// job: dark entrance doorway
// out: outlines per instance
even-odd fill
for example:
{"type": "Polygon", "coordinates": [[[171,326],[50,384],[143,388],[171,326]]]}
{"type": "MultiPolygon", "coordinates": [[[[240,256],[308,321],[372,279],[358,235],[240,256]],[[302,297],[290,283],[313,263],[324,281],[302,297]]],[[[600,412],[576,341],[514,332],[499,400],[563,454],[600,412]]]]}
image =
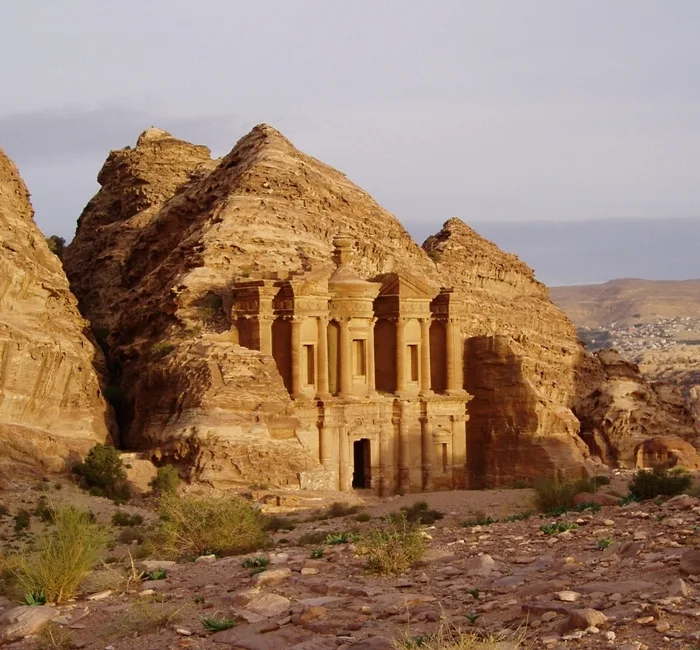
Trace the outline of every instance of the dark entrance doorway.
{"type": "Polygon", "coordinates": [[[353,457],[354,463],[352,487],[362,489],[371,487],[371,468],[370,439],[361,439],[353,442],[353,457]]]}

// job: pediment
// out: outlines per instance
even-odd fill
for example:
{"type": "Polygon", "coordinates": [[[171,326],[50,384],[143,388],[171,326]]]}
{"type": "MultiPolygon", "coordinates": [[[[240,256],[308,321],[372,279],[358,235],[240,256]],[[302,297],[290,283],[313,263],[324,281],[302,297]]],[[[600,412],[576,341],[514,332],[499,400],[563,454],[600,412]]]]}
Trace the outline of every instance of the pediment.
{"type": "Polygon", "coordinates": [[[397,296],[401,299],[419,299],[432,300],[439,292],[439,288],[427,281],[403,270],[382,275],[382,286],[379,293],[379,297],[388,296],[397,296]]]}

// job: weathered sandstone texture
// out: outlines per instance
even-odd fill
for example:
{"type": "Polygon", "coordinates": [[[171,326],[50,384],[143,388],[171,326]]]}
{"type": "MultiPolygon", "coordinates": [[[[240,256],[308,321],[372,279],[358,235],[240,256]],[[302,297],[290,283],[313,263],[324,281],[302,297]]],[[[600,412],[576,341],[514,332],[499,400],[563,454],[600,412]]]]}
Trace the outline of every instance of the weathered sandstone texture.
{"type": "Polygon", "coordinates": [[[34,220],[28,192],[14,164],[0,151],[0,468],[12,467],[13,472],[24,470],[59,471],[69,462],[88,451],[95,443],[109,440],[113,416],[102,395],[96,367],[103,364],[103,359],[83,332],[89,325],[81,316],[58,258],[50,251],[34,220]]]}
{"type": "Polygon", "coordinates": [[[472,476],[482,468],[480,487],[511,482],[520,478],[546,474],[567,477],[579,476],[589,453],[578,437],[579,423],[570,408],[578,394],[587,392],[599,372],[595,362],[584,350],[569,319],[549,300],[547,288],[535,279],[533,271],[516,256],[502,251],[457,218],[446,221],[440,232],[426,240],[423,246],[435,262],[443,284],[453,286],[467,316],[461,327],[465,343],[465,389],[475,397],[469,404],[470,419],[467,426],[470,452],[468,462],[472,476]]]}
{"type": "Polygon", "coordinates": [[[607,464],[620,467],[633,467],[661,459],[658,464],[664,464],[664,454],[650,451],[661,444],[651,443],[638,454],[638,447],[648,439],[672,435],[689,443],[690,449],[696,443],[700,430],[697,420],[687,407],[682,394],[676,387],[665,384],[650,384],[640,373],[637,365],[624,359],[615,350],[602,350],[595,355],[605,374],[596,388],[576,403],[574,411],[581,421],[581,435],[590,447],[592,453],[600,458],[607,464]]]}
{"type": "Polygon", "coordinates": [[[273,128],[261,124],[240,140],[225,158],[211,162],[206,151],[152,128],[140,137],[135,148],[112,152],[98,178],[103,187],[82,213],[76,237],[65,253],[67,272],[82,309],[109,346],[110,376],[125,394],[120,414],[124,438],[132,446],[187,463],[196,477],[219,482],[263,480],[291,485],[320,484],[337,462],[342,470],[330,482],[344,489],[352,480],[381,491],[376,476],[419,490],[441,475],[451,476],[466,419],[468,481],[475,486],[507,483],[531,475],[579,476],[591,468],[571,408],[577,394],[590,392],[596,366],[578,342],[572,324],[549,302],[546,289],[526,265],[487,242],[458,220],[449,220],[441,232],[419,248],[399,222],[340,172],[304,154],[273,128]],[[321,388],[319,368],[343,372],[344,362],[323,357],[321,342],[327,329],[330,356],[352,349],[354,367],[344,392],[336,384],[332,402],[321,388]],[[347,262],[332,264],[333,239],[342,232],[347,254],[347,262]],[[328,453],[329,437],[351,441],[350,459],[344,443],[328,453]],[[343,475],[343,468],[352,467],[354,449],[354,476],[343,475]],[[356,447],[366,439],[371,451],[356,447]],[[308,379],[298,388],[302,369],[308,379]]]}

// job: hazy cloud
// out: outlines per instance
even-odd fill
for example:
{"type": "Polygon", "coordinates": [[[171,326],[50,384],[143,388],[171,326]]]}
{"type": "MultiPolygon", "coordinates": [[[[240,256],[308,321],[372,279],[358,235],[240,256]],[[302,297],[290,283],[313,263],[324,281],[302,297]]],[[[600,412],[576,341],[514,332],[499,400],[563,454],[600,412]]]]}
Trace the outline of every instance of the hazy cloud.
{"type": "MultiPolygon", "coordinates": [[[[153,124],[223,155],[256,123],[268,122],[288,136],[300,149],[340,169],[399,217],[417,239],[436,231],[449,215],[492,229],[496,242],[523,256],[546,279],[633,275],[642,256],[619,255],[617,265],[600,264],[555,271],[548,253],[556,249],[562,262],[590,252],[556,232],[577,232],[535,225],[511,228],[499,222],[553,221],[566,222],[639,217],[659,223],[671,218],[700,218],[700,48],[697,37],[700,5],[696,0],[617,0],[613,3],[591,3],[586,0],[472,1],[377,0],[373,2],[312,0],[270,0],[264,3],[200,0],[195,4],[165,0],[123,0],[118,3],[97,3],[92,0],[35,0],[3,7],[0,53],[5,64],[0,72],[0,145],[16,160],[32,192],[39,225],[46,231],[71,237],[78,214],[96,189],[95,178],[110,149],[133,145],[140,132],[153,124]]],[[[678,264],[661,228],[656,252],[667,260],[664,269],[648,260],[646,277],[665,272],[685,273],[688,265],[678,264]]],[[[613,258],[604,240],[586,240],[600,256],[613,258]]]]}

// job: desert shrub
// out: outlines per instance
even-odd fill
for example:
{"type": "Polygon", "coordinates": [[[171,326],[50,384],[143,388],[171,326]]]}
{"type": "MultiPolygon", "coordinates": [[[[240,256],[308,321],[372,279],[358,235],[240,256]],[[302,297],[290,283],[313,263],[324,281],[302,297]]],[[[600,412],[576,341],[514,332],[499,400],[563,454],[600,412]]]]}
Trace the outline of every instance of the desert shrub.
{"type": "Polygon", "coordinates": [[[110,635],[114,635],[122,639],[137,636],[143,636],[153,633],[178,621],[182,618],[184,607],[174,608],[161,600],[163,599],[141,597],[131,604],[127,611],[114,618],[107,631],[110,635]]]}
{"type": "MultiPolygon", "coordinates": [[[[464,632],[448,622],[443,622],[437,632],[430,634],[424,634],[417,636],[411,636],[407,634],[402,638],[395,640],[391,646],[396,650],[413,650],[419,648],[423,650],[506,650],[518,650],[532,647],[530,643],[526,642],[525,635],[521,633],[505,631],[494,635],[482,631],[464,632]]],[[[473,625],[479,617],[478,613],[465,615],[473,625]]]]}
{"type": "Polygon", "coordinates": [[[10,514],[10,510],[4,504],[0,504],[0,518],[2,518],[10,514]]]}
{"type": "Polygon", "coordinates": [[[55,623],[51,622],[41,633],[37,640],[37,650],[68,650],[75,647],[72,631],[55,623]]]}
{"type": "Polygon", "coordinates": [[[143,517],[138,514],[131,514],[117,510],[113,515],[111,519],[112,524],[121,527],[134,527],[143,524],[143,517]]]}
{"type": "Polygon", "coordinates": [[[325,536],[324,543],[327,545],[337,545],[348,544],[359,540],[360,536],[353,532],[344,532],[340,533],[330,533],[325,536]]]}
{"type": "Polygon", "coordinates": [[[495,523],[498,523],[498,520],[483,512],[477,512],[473,517],[460,523],[463,527],[484,526],[488,526],[495,523]]]}
{"type": "Polygon", "coordinates": [[[33,514],[39,518],[43,521],[50,523],[53,515],[53,510],[49,505],[47,497],[41,496],[38,501],[33,514]]]}
{"type": "Polygon", "coordinates": [[[177,469],[169,464],[158,467],[156,475],[149,484],[153,491],[158,495],[172,494],[176,493],[180,483],[180,478],[177,469]]]}
{"type": "Polygon", "coordinates": [[[356,521],[362,523],[370,521],[372,518],[370,514],[366,512],[362,512],[358,514],[354,517],[355,522],[356,521]]]}
{"type": "Polygon", "coordinates": [[[302,534],[296,543],[300,546],[313,545],[317,545],[323,543],[326,537],[326,533],[319,531],[315,531],[311,532],[302,534]]]}
{"type": "Polygon", "coordinates": [[[340,502],[333,502],[328,508],[327,512],[327,516],[331,518],[342,517],[350,515],[355,514],[360,510],[359,506],[349,506],[340,502]]]}
{"type": "Polygon", "coordinates": [[[404,517],[388,519],[386,528],[373,530],[358,543],[357,550],[360,555],[366,557],[366,567],[368,571],[381,574],[398,574],[403,573],[415,565],[423,556],[426,550],[426,541],[419,529],[404,517]]]}
{"type": "Polygon", "coordinates": [[[546,535],[552,535],[577,529],[577,524],[574,523],[556,522],[553,523],[547,524],[540,526],[540,530],[546,535]]]}
{"type": "Polygon", "coordinates": [[[403,506],[398,513],[392,513],[389,517],[399,523],[403,517],[410,523],[414,523],[426,525],[430,525],[444,517],[443,513],[439,511],[429,509],[429,504],[425,501],[419,501],[410,506],[403,506]]]}
{"type": "Polygon", "coordinates": [[[168,355],[175,349],[175,345],[169,341],[159,341],[152,345],[150,349],[150,355],[152,360],[159,360],[164,358],[168,355]]]}
{"type": "Polygon", "coordinates": [[[130,490],[122,460],[118,452],[114,447],[97,444],[90,451],[84,461],[74,466],[73,472],[82,479],[84,484],[93,496],[105,496],[116,502],[124,502],[130,498],[130,490]]]}
{"type": "Polygon", "coordinates": [[[573,500],[576,495],[583,492],[594,492],[598,489],[595,483],[592,479],[581,479],[572,481],[558,482],[551,479],[542,479],[535,484],[535,503],[537,508],[543,512],[550,512],[558,510],[564,512],[574,506],[573,500]]]}
{"type": "Polygon", "coordinates": [[[691,475],[684,471],[679,469],[670,471],[666,468],[658,467],[651,470],[640,470],[636,473],[629,486],[631,496],[638,500],[645,500],[654,498],[658,496],[674,496],[685,492],[690,488],[692,481],[691,475]]]}
{"type": "Polygon", "coordinates": [[[213,553],[220,556],[241,554],[259,549],[266,544],[268,537],[263,525],[263,516],[243,499],[237,496],[223,496],[216,498],[179,497],[175,495],[166,495],[161,499],[159,508],[160,520],[146,541],[150,547],[168,556],[189,557],[213,553]]]}
{"type": "Polygon", "coordinates": [[[30,512],[25,509],[20,509],[14,517],[14,530],[18,533],[30,527],[31,517],[30,512]]]}
{"type": "Polygon", "coordinates": [[[29,594],[43,592],[49,601],[60,603],[74,596],[81,583],[97,564],[102,553],[107,548],[108,536],[104,528],[92,520],[88,512],[67,505],[53,511],[53,525],[37,536],[33,549],[20,555],[17,572],[18,582],[24,592],[29,594]]]}
{"type": "Polygon", "coordinates": [[[235,627],[237,624],[236,620],[226,618],[218,612],[210,617],[200,617],[200,621],[202,625],[207,632],[217,632],[229,629],[235,627]]]}
{"type": "Polygon", "coordinates": [[[281,530],[286,531],[291,531],[295,529],[295,524],[288,519],[284,517],[273,515],[263,517],[263,525],[265,530],[272,532],[277,532],[281,530]]]}

